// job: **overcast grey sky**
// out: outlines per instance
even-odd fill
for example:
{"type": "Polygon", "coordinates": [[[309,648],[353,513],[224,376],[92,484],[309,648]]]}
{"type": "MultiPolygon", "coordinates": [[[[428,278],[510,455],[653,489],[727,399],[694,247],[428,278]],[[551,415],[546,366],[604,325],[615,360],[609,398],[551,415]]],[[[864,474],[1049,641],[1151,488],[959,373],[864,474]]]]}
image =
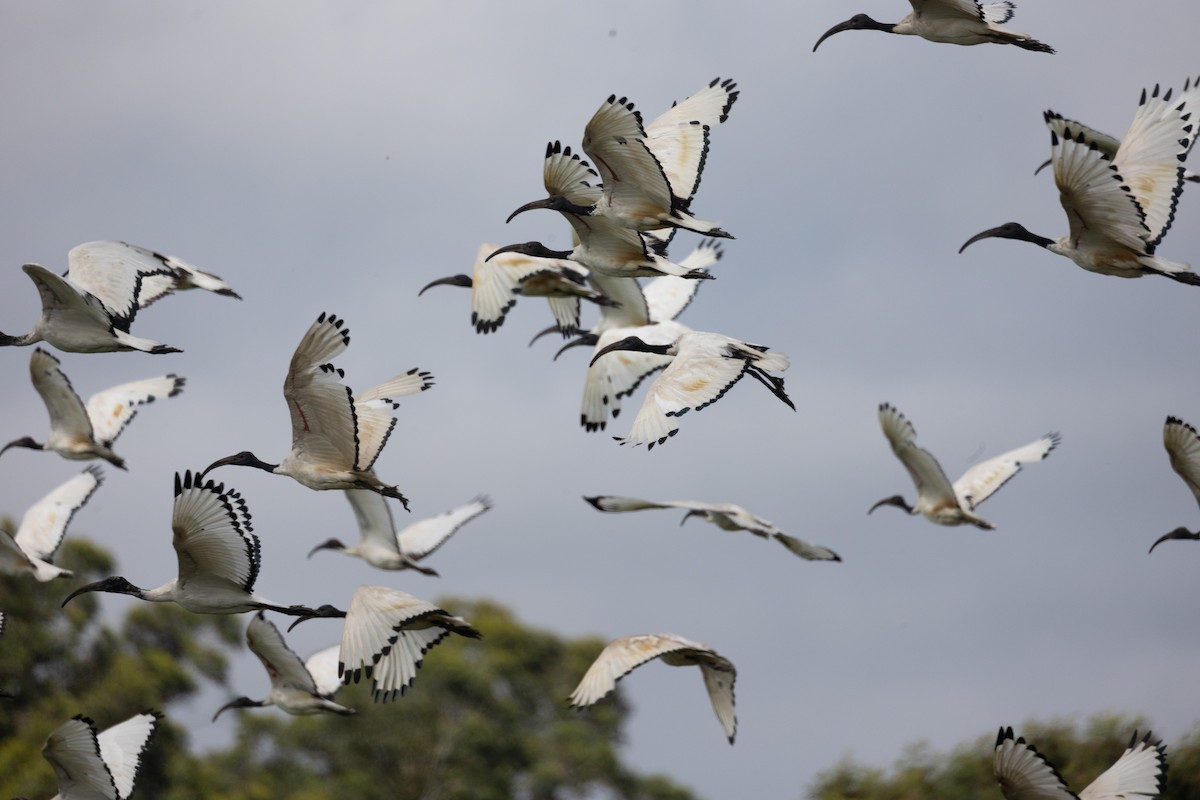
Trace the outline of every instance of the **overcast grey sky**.
{"type": "MultiPolygon", "coordinates": [[[[178,256],[229,280],[244,303],[192,291],[139,314],[133,333],[183,348],[178,356],[57,354],[80,394],[167,371],[189,378],[183,395],[145,409],[117,443],[131,470],[114,471],[72,526],[111,547],[132,582],[154,587],[174,574],[170,535],[172,474],[247,448],[275,462],[291,442],[280,387],[293,347],[322,310],[346,318],[353,342],[338,363],[358,390],[415,365],[435,373],[437,386],[405,402],[376,470],[410,497],[415,519],[488,492],[496,506],[435,555],[442,579],[376,572],[357,560],[307,550],[330,536],[354,537],[354,520],[342,495],[227,466],[215,476],[243,492],[264,547],[259,592],[282,603],[346,603],[358,583],[381,583],[424,596],[488,596],[511,607],[522,620],[570,636],[670,631],[710,644],[737,664],[738,744],[727,745],[697,676],[650,664],[620,684],[635,709],[625,749],[637,769],[664,772],[707,797],[798,797],[816,772],[845,755],[884,765],[919,738],[942,748],[1025,720],[1108,710],[1146,713],[1170,745],[1194,723],[1199,543],[1169,542],[1147,557],[1153,539],[1179,525],[1200,525],[1195,500],[1169,467],[1160,432],[1168,413],[1200,425],[1200,389],[1194,351],[1200,290],[1154,277],[1134,281],[1098,276],[1029,244],[992,239],[955,253],[971,234],[1013,219],[1050,238],[1067,232],[1051,176],[1032,172],[1049,154],[1045,108],[1121,136],[1145,87],[1196,77],[1193,0],[1023,2],[1009,26],[1057,47],[1053,56],[999,46],[957,47],[871,32],[845,32],[810,50],[823,31],[859,11],[892,22],[908,12],[903,0],[748,3],[25,3],[0,6],[0,175],[0,331],[23,334],[38,316],[37,292],[19,267],[30,261],[61,271],[74,244],[118,238],[178,256]],[[464,289],[417,290],[433,278],[469,271],[480,241],[567,243],[569,227],[548,211],[504,218],[541,193],[541,157],[549,139],[577,146],[587,119],[609,94],[627,95],[650,118],[718,76],[737,80],[742,94],[714,141],[694,210],[738,236],[681,322],[787,351],[793,412],[748,380],[652,452],[620,446],[644,390],[608,432],[588,435],[578,424],[586,350],[549,360],[558,342],[525,343],[550,320],[540,301],[522,300],[496,335],[475,334],[464,289]],[[1060,430],[1064,444],[981,507],[996,531],[941,527],[871,503],[913,487],[883,438],[875,413],[881,400],[898,406],[952,477],[979,458],[1060,430]],[[602,516],[579,498],[593,493],[735,502],[843,555],[844,564],[804,563],[779,547],[661,512],[602,516]]],[[[84,466],[22,449],[0,459],[0,510],[12,515],[84,466]]],[[[30,349],[3,349],[3,440],[46,433],[45,412],[27,377],[30,349]]],[[[1200,208],[1188,189],[1160,255],[1200,264],[1200,208]]],[[[195,722],[198,742],[218,744],[231,728],[206,722],[223,694],[171,714],[195,722]]],[[[337,624],[309,623],[288,639],[304,655],[338,638],[337,624]]],[[[247,657],[232,678],[237,693],[265,694],[267,676],[247,657]]],[[[697,238],[680,232],[672,252],[681,258],[697,238]]],[[[134,600],[108,596],[104,607],[118,611],[134,600]]]]}

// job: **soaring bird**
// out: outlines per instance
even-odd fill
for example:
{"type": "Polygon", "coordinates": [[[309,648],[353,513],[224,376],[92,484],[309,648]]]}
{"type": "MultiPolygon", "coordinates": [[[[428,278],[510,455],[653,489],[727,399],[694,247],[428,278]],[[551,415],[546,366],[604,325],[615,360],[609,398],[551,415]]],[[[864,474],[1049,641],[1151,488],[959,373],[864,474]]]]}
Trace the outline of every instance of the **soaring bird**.
{"type": "MultiPolygon", "coordinates": [[[[1172,467],[1184,481],[1200,504],[1200,437],[1193,426],[1173,416],[1168,416],[1165,423],[1163,433],[1164,444],[1172,467]]],[[[1181,526],[1157,539],[1151,547],[1149,553],[1162,542],[1173,539],[1200,540],[1200,530],[1191,533],[1186,527],[1181,526]]]]}
{"type": "Polygon", "coordinates": [[[641,115],[627,99],[612,95],[602,104],[585,127],[582,148],[599,170],[602,181],[600,197],[589,204],[575,203],[546,184],[552,196],[522,206],[508,218],[535,208],[547,208],[578,215],[607,217],[626,227],[641,231],[682,228],[712,236],[732,238],[714,223],[696,219],[689,211],[708,154],[710,129],[725,120],[739,93],[734,82],[717,78],[692,96],[677,104],[644,128],[641,115]]]}
{"type": "Polygon", "coordinates": [[[53,731],[42,748],[42,755],[52,766],[56,775],[61,800],[125,800],[132,792],[142,756],[154,733],[157,723],[163,716],[159,711],[150,710],[132,717],[99,733],[91,719],[79,714],[53,731]]]}
{"type": "MultiPolygon", "coordinates": [[[[655,277],[668,274],[693,279],[710,279],[714,277],[703,270],[692,269],[673,263],[660,253],[664,242],[652,237],[648,239],[636,230],[622,225],[619,221],[607,215],[591,215],[559,209],[572,228],[574,244],[571,250],[553,250],[537,241],[514,244],[499,248],[484,260],[489,261],[503,253],[516,253],[533,257],[571,260],[579,263],[592,272],[619,277],[655,277]]],[[[543,180],[545,187],[552,197],[561,196],[573,207],[585,207],[600,202],[602,189],[591,184],[596,175],[587,162],[556,141],[547,146],[543,180]]],[[[546,207],[546,201],[537,201],[532,207],[546,207]]],[[[523,207],[510,215],[510,219],[527,207],[523,207]]]]}
{"type": "Polygon", "coordinates": [[[993,771],[1005,800],[1115,800],[1122,798],[1145,800],[1158,796],[1164,788],[1167,766],[1165,762],[1166,746],[1147,732],[1139,741],[1137,731],[1133,733],[1127,748],[1117,761],[1077,795],[1071,791],[1052,764],[1032,745],[1025,742],[1024,738],[1015,738],[1011,727],[1000,727],[993,756],[993,771]]]}
{"type": "Polygon", "coordinates": [[[1006,0],[1001,2],[983,3],[972,0],[910,0],[912,11],[898,23],[880,23],[865,14],[859,14],[831,28],[819,38],[813,48],[814,53],[824,40],[837,33],[848,30],[873,30],[904,35],[915,35],[933,42],[967,45],[990,43],[1014,45],[1023,49],[1051,54],[1056,51],[1050,46],[1026,35],[999,27],[1013,16],[1015,4],[1006,0]]]}
{"type": "Polygon", "coordinates": [[[155,589],[141,589],[122,577],[115,576],[80,587],[66,597],[63,606],[80,594],[96,591],[131,595],[151,602],[173,602],[193,613],[232,614],[265,609],[296,616],[316,613],[306,606],[280,606],[253,593],[261,562],[259,538],[252,532],[249,511],[240,493],[210,481],[204,482],[189,471],[182,476],[175,474],[175,495],[172,518],[173,544],[178,560],[178,576],[155,589]]]}
{"type": "Polygon", "coordinates": [[[263,664],[271,680],[271,691],[265,699],[255,700],[245,696],[239,697],[222,706],[213,716],[213,722],[228,708],[263,707],[273,705],[292,715],[309,715],[325,712],[347,715],[357,714],[357,710],[334,703],[332,697],[341,686],[338,670],[338,645],[326,648],[303,661],[288,647],[275,625],[265,619],[263,612],[259,611],[252,618],[246,632],[247,645],[263,664]]]}
{"type": "Polygon", "coordinates": [[[655,444],[661,444],[679,431],[674,420],[691,410],[700,410],[717,401],[746,373],[762,383],[779,399],[795,411],[795,406],[785,392],[783,378],[770,375],[768,371],[783,371],[790,365],[786,354],[716,333],[690,331],[682,334],[672,344],[651,344],[636,336],[630,336],[600,349],[592,358],[591,364],[615,351],[645,352],[671,356],[672,361],[652,384],[627,437],[618,441],[635,445],[646,443],[651,450],[655,444]]]}
{"type": "MultiPolygon", "coordinates": [[[[1115,157],[1121,145],[1121,140],[1084,125],[1074,120],[1064,119],[1064,125],[1075,131],[1081,131],[1088,141],[1095,144],[1099,150],[1111,159],[1115,157]]],[[[1200,108],[1200,76],[1193,80],[1189,78],[1185,80],[1184,89],[1177,98],[1176,105],[1183,104],[1188,113],[1195,114],[1200,108]]],[[[1184,169],[1183,180],[1193,182],[1200,182],[1200,175],[1184,169]]],[[[1051,164],[1053,159],[1048,159],[1035,170],[1035,175],[1051,164]]],[[[1193,128],[1189,150],[1195,146],[1196,136],[1193,128]]],[[[1173,106],[1167,106],[1168,113],[1172,111],[1173,106]]]]}
{"type": "Polygon", "coordinates": [[[1089,135],[1088,130],[1049,110],[1043,115],[1051,133],[1051,160],[1062,206],[1069,220],[1069,234],[1056,240],[1034,234],[1015,221],[980,232],[963,243],[959,253],[980,239],[995,237],[1028,241],[1070,259],[1087,271],[1124,278],[1159,275],[1187,284],[1200,285],[1200,278],[1185,264],[1169,261],[1156,255],[1156,249],[1171,226],[1183,184],[1183,165],[1195,132],[1190,108],[1170,100],[1171,90],[1161,95],[1157,86],[1150,95],[1144,91],[1132,124],[1113,156],[1089,135]]]}
{"type": "Polygon", "coordinates": [[[103,472],[96,466],[89,466],[83,472],[60,485],[36,503],[27,509],[15,534],[0,530],[0,571],[10,574],[31,574],[39,581],[44,582],[60,577],[71,577],[73,572],[53,565],[52,560],[64,537],[66,529],[76,512],[87,502],[103,480],[103,472]]]}
{"type": "Polygon", "coordinates": [[[500,327],[519,296],[546,297],[556,322],[556,329],[568,336],[578,330],[581,299],[603,306],[614,304],[600,291],[587,285],[588,270],[575,262],[559,259],[536,258],[515,253],[505,253],[492,260],[486,258],[501,246],[485,242],[479,249],[472,275],[460,274],[432,281],[420,290],[419,295],[434,286],[447,285],[471,288],[472,311],[471,320],[477,332],[483,334],[495,332],[500,327]]]}
{"type": "Polygon", "coordinates": [[[970,468],[952,485],[934,457],[915,443],[915,428],[901,413],[888,403],[882,403],[879,408],[880,423],[894,453],[910,474],[917,491],[916,503],[910,507],[900,494],[880,500],[869,509],[868,514],[883,505],[895,505],[912,514],[921,514],[933,522],[944,525],[972,524],[982,529],[994,529],[993,525],[975,514],[974,509],[1020,471],[1023,464],[1042,460],[1061,442],[1061,436],[1056,433],[1049,433],[1031,443],[977,464],[970,468]]]}
{"type": "Polygon", "coordinates": [[[308,554],[309,558],[320,549],[331,549],[361,558],[373,567],[386,570],[411,569],[430,576],[438,576],[437,571],[418,563],[437,549],[465,524],[491,508],[491,501],[485,496],[478,497],[469,503],[411,524],[400,531],[396,531],[391,509],[380,495],[367,490],[346,490],[345,494],[354,512],[360,535],[360,543],[349,548],[337,538],[332,538],[313,548],[308,554]]]}
{"type": "Polygon", "coordinates": [[[708,646],[671,633],[655,633],[629,636],[616,639],[607,644],[569,698],[570,705],[581,708],[592,705],[614,690],[617,681],[637,667],[655,658],[670,666],[699,666],[710,701],[730,743],[734,743],[737,723],[735,709],[734,685],[736,680],[736,670],[733,663],[708,646]]]}
{"type": "Polygon", "coordinates": [[[372,691],[375,702],[387,702],[406,692],[413,682],[426,652],[451,633],[477,639],[483,636],[463,618],[452,615],[431,603],[401,591],[379,586],[362,585],[356,591],[346,612],[325,605],[302,616],[293,623],[291,628],[307,619],[322,617],[345,617],[339,655],[338,673],[343,683],[358,683],[364,677],[373,681],[372,691]]]}
{"type": "Polygon", "coordinates": [[[76,460],[104,459],[118,468],[126,469],[124,459],[110,449],[116,439],[137,413],[137,407],[160,398],[175,396],[181,392],[186,379],[172,374],[125,383],[92,395],[85,406],[61,368],[59,360],[40,348],[35,348],[30,361],[30,372],[33,385],[45,404],[50,420],[50,433],[43,444],[28,436],[10,442],[0,449],[0,455],[13,446],[55,452],[65,458],[76,460]]]}
{"type": "Polygon", "coordinates": [[[701,518],[726,531],[746,531],[765,539],[773,538],[778,541],[792,553],[806,560],[841,561],[840,556],[827,547],[815,545],[783,533],[774,523],[756,516],[741,506],[729,503],[713,503],[689,500],[665,501],[652,501],[616,496],[595,496],[582,498],[601,512],[616,513],[653,509],[674,508],[687,510],[681,521],[681,525],[693,516],[701,518]]]}
{"type": "Polygon", "coordinates": [[[292,420],[292,450],[278,465],[264,462],[248,450],[212,462],[199,477],[222,465],[246,466],[289,477],[312,489],[367,489],[399,500],[408,511],[408,501],[397,487],[383,483],[371,469],[397,422],[390,412],[399,406],[395,399],[424,391],[434,384],[431,373],[414,368],[355,396],[342,381],[344,373],[328,361],[345,350],[351,340],[343,320],[323,312],[307,331],[292,356],[282,391],[292,420]]]}

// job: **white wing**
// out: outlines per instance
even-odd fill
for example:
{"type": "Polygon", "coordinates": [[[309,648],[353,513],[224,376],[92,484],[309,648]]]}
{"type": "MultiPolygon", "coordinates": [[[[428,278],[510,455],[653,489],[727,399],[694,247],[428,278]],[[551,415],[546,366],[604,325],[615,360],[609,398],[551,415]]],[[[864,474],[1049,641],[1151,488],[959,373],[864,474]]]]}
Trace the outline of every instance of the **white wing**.
{"type": "Polygon", "coordinates": [[[94,241],[75,246],[68,254],[68,280],[99,299],[112,317],[117,327],[127,331],[138,309],[157,298],[152,289],[147,293],[148,299],[144,302],[139,298],[143,291],[143,281],[153,276],[173,283],[177,271],[161,257],[151,251],[118,241],[94,241]]]}
{"type": "Polygon", "coordinates": [[[1163,439],[1172,467],[1184,481],[1200,504],[1200,437],[1194,427],[1175,417],[1168,416],[1164,426],[1163,439]]]}
{"type": "Polygon", "coordinates": [[[41,560],[51,561],[62,541],[66,529],[74,515],[88,500],[103,480],[103,473],[98,467],[92,466],[53,490],[26,511],[17,532],[13,538],[18,546],[28,555],[41,560]]]}
{"type": "Polygon", "coordinates": [[[338,670],[340,645],[332,645],[312,655],[303,663],[316,688],[317,694],[330,700],[342,685],[338,670]]]}
{"type": "Polygon", "coordinates": [[[1135,730],[1127,748],[1119,759],[1079,794],[1080,800],[1123,800],[1127,798],[1156,798],[1163,790],[1166,777],[1165,747],[1160,740],[1151,740],[1150,731],[1139,741],[1135,730]]]}
{"type": "MultiPolygon", "coordinates": [[[[490,499],[481,496],[469,503],[431,517],[420,520],[410,525],[396,535],[400,550],[405,555],[414,560],[420,560],[434,551],[467,522],[484,513],[492,507],[490,499]]],[[[376,495],[382,501],[383,497],[376,495]]]]}
{"type": "Polygon", "coordinates": [[[1020,738],[1014,740],[1012,727],[1000,729],[995,747],[993,759],[993,773],[1006,800],[1077,800],[1076,795],[1067,789],[1066,784],[1056,770],[1037,749],[1020,738]]]}
{"type": "Polygon", "coordinates": [[[231,584],[247,592],[252,591],[259,569],[261,560],[259,539],[252,532],[248,510],[239,493],[209,480],[203,483],[189,471],[182,478],[176,473],[172,524],[174,545],[178,562],[178,583],[182,588],[190,581],[231,584]]]}
{"type": "MultiPolygon", "coordinates": [[[[676,319],[691,303],[703,281],[683,278],[671,275],[665,275],[648,282],[643,288],[645,303],[648,308],[649,322],[660,323],[676,319]]],[[[706,270],[717,263],[723,255],[723,247],[712,239],[704,239],[678,264],[689,270],[706,270]]]]}
{"type": "Polygon", "coordinates": [[[343,321],[330,314],[322,313],[301,339],[291,359],[283,390],[291,418],[292,430],[292,455],[303,461],[323,465],[332,470],[354,470],[356,455],[353,398],[349,388],[341,382],[343,373],[327,362],[344,351],[349,342],[349,332],[343,321]]]}
{"type": "Polygon", "coordinates": [[[42,749],[42,755],[50,763],[56,774],[60,796],[69,800],[74,796],[91,799],[116,800],[120,797],[112,775],[101,756],[94,724],[90,719],[79,715],[54,730],[47,739],[42,749]]]}
{"type": "Polygon", "coordinates": [[[1149,96],[1144,91],[1133,121],[1113,159],[1113,163],[1143,213],[1143,222],[1148,231],[1148,241],[1151,247],[1160,242],[1170,228],[1183,184],[1183,160],[1189,151],[1194,137],[1195,110],[1184,107],[1178,102],[1168,102],[1169,91],[1161,97],[1157,85],[1149,96]]]}
{"type": "Polygon", "coordinates": [[[353,397],[355,455],[354,468],[360,471],[370,470],[378,457],[396,423],[396,419],[391,412],[398,408],[397,399],[424,391],[434,385],[431,373],[413,368],[353,397]]]}
{"type": "Polygon", "coordinates": [[[707,157],[709,144],[708,137],[712,128],[725,121],[739,93],[733,80],[716,78],[704,88],[673,106],[645,127],[646,143],[666,174],[673,194],[684,201],[689,201],[696,192],[707,157]]]}
{"type": "Polygon", "coordinates": [[[1056,433],[1050,433],[1031,443],[975,465],[968,469],[953,485],[953,490],[961,505],[968,510],[973,510],[1019,472],[1023,464],[1043,460],[1061,441],[1061,436],[1056,433]]]}
{"type": "Polygon", "coordinates": [[[276,626],[265,618],[260,610],[252,618],[246,632],[246,640],[249,647],[259,659],[267,671],[274,686],[294,688],[314,694],[319,694],[316,684],[305,664],[287,645],[276,626]]]}
{"type": "Polygon", "coordinates": [[[171,374],[163,376],[139,380],[119,385],[94,394],[88,400],[86,410],[96,441],[106,447],[112,444],[136,413],[138,406],[162,398],[173,397],[181,392],[187,379],[171,374]]]}
{"type": "Polygon", "coordinates": [[[776,532],[773,537],[792,553],[806,560],[817,560],[842,561],[841,557],[834,551],[824,546],[816,545],[780,532],[776,532]]]}
{"type": "Polygon", "coordinates": [[[162,713],[155,711],[149,711],[130,718],[103,731],[96,737],[101,757],[110,772],[119,798],[127,798],[132,791],[142,755],[155,731],[158,720],[162,718],[162,713]]]}
{"type": "Polygon", "coordinates": [[[46,406],[50,421],[52,436],[89,442],[93,440],[93,427],[82,401],[61,369],[59,360],[40,348],[35,348],[31,356],[30,369],[32,383],[46,406]]]}
{"type": "Polygon", "coordinates": [[[954,490],[937,461],[930,453],[915,444],[915,428],[902,414],[888,403],[882,403],[879,408],[879,417],[882,429],[894,453],[909,473],[919,497],[926,498],[931,504],[956,506],[958,502],[954,490]]]}

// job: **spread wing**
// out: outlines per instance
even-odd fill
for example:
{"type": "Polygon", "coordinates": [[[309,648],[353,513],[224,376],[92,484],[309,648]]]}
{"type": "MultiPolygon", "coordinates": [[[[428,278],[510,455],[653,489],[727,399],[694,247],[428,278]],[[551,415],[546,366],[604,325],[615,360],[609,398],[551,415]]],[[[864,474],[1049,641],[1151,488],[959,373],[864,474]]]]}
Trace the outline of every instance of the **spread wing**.
{"type": "Polygon", "coordinates": [[[882,429],[894,453],[909,473],[919,496],[937,502],[956,505],[957,501],[954,490],[937,461],[929,452],[915,444],[915,428],[901,413],[889,404],[883,402],[879,409],[879,417],[882,429]]]}
{"type": "Polygon", "coordinates": [[[1006,800],[1078,800],[1077,796],[1071,792],[1055,768],[1034,746],[1027,744],[1023,738],[1014,739],[1012,728],[1000,728],[993,756],[993,773],[1006,800]]]}
{"type": "Polygon", "coordinates": [[[1175,417],[1168,416],[1166,421],[1163,433],[1164,444],[1172,467],[1184,481],[1200,504],[1200,437],[1193,426],[1175,417]]]}
{"type": "Polygon", "coordinates": [[[318,694],[316,683],[305,664],[287,645],[276,626],[265,618],[260,610],[252,618],[246,632],[247,644],[267,670],[273,685],[294,688],[314,694],[318,694]]]}
{"type": "Polygon", "coordinates": [[[420,520],[410,525],[397,534],[400,550],[405,555],[414,560],[420,560],[436,550],[466,523],[492,508],[490,499],[481,496],[471,502],[434,516],[420,520]]]}
{"type": "Polygon", "coordinates": [[[13,538],[22,551],[38,559],[51,562],[64,537],[66,529],[74,515],[90,498],[103,480],[103,473],[97,466],[90,466],[82,472],[54,489],[25,512],[19,528],[13,538]]]}
{"type": "Polygon", "coordinates": [[[111,445],[137,413],[137,406],[162,398],[173,397],[181,392],[187,379],[171,374],[163,376],[139,380],[115,386],[92,395],[87,402],[86,411],[97,442],[105,446],[111,445]]]}
{"type": "Polygon", "coordinates": [[[252,532],[249,512],[239,493],[209,480],[203,483],[189,471],[182,478],[176,473],[172,523],[174,548],[177,552],[179,585],[185,585],[190,581],[232,584],[247,592],[252,591],[261,563],[260,542],[252,532]]]}
{"type": "Polygon", "coordinates": [[[962,506],[968,510],[973,510],[1019,472],[1023,464],[1043,460],[1061,441],[1061,436],[1056,433],[1050,433],[1031,443],[975,465],[968,469],[953,485],[954,492],[962,506]]]}

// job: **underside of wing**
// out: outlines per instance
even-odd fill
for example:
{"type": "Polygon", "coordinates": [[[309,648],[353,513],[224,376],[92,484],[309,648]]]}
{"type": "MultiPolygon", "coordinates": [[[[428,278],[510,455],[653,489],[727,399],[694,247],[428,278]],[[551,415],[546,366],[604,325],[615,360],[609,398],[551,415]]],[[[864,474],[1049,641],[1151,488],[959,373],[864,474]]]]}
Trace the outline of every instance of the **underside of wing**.
{"type": "Polygon", "coordinates": [[[701,660],[699,665],[703,680],[714,711],[723,728],[730,743],[734,742],[736,733],[737,723],[735,707],[735,690],[736,672],[728,662],[730,668],[718,667],[701,660]]]}
{"type": "Polygon", "coordinates": [[[90,466],[82,472],[54,489],[26,511],[14,539],[16,543],[25,553],[42,560],[51,560],[62,542],[66,529],[74,515],[88,500],[103,480],[103,473],[97,466],[90,466]]]}
{"type": "Polygon", "coordinates": [[[672,633],[634,635],[615,639],[608,644],[589,668],[569,699],[572,705],[582,707],[591,705],[604,697],[614,689],[617,681],[637,667],[664,654],[703,646],[672,633]]]}
{"type": "MultiPolygon", "coordinates": [[[[691,303],[704,280],[687,279],[671,275],[665,275],[650,281],[643,287],[643,291],[651,322],[659,323],[676,319],[691,303]]],[[[711,239],[705,239],[677,264],[687,270],[706,270],[715,264],[722,257],[723,251],[721,246],[711,239]]]]}
{"type": "Polygon", "coordinates": [[[402,553],[415,560],[419,560],[432,553],[466,523],[487,511],[491,508],[491,501],[485,497],[479,497],[471,502],[434,516],[420,520],[407,527],[396,536],[402,553]]]}
{"type": "Polygon", "coordinates": [[[344,322],[334,315],[323,312],[305,333],[296,348],[290,362],[284,390],[288,392],[288,384],[301,375],[314,372],[346,349],[350,340],[349,331],[344,322]]]}
{"type": "Polygon", "coordinates": [[[317,687],[305,664],[294,651],[289,648],[275,625],[266,619],[261,611],[253,615],[246,632],[247,644],[263,664],[271,678],[275,686],[295,688],[312,693],[317,693],[317,687]]]}
{"type": "Polygon", "coordinates": [[[1149,96],[1144,92],[1137,112],[1113,160],[1114,165],[1143,213],[1150,247],[1157,245],[1170,228],[1183,187],[1183,161],[1191,146],[1195,132],[1196,113],[1199,109],[1190,109],[1168,99],[1171,93],[1160,94],[1157,85],[1149,96]]]}
{"type": "Polygon", "coordinates": [[[993,772],[1006,800],[1078,800],[1075,794],[1069,790],[1057,771],[1034,746],[1027,744],[1023,738],[1013,738],[1012,728],[1001,728],[998,737],[993,756],[993,772]]]}
{"type": "Polygon", "coordinates": [[[1050,433],[1028,444],[977,464],[968,469],[953,485],[955,494],[961,504],[969,510],[973,510],[1019,472],[1024,464],[1042,460],[1062,441],[1058,433],[1050,433]]]}
{"type": "Polygon", "coordinates": [[[670,502],[662,503],[658,502],[618,496],[594,496],[592,497],[584,497],[585,501],[600,511],[608,513],[620,513],[644,510],[677,507],[678,503],[670,502]]]}
{"type": "Polygon", "coordinates": [[[651,448],[656,444],[662,444],[678,431],[678,418],[692,410],[699,411],[717,401],[743,376],[751,362],[736,358],[721,358],[683,359],[677,356],[651,385],[625,442],[634,445],[645,443],[651,448]]]}
{"type": "Polygon", "coordinates": [[[171,374],[135,381],[119,385],[94,394],[88,400],[86,410],[96,441],[106,446],[113,443],[136,413],[139,405],[174,396],[181,392],[187,379],[171,374]]]}
{"type": "Polygon", "coordinates": [[[115,800],[119,797],[113,778],[101,757],[94,724],[90,719],[79,715],[55,729],[46,740],[41,752],[56,772],[60,796],[68,798],[74,796],[115,800]]]}
{"type": "Polygon", "coordinates": [[[1146,252],[1149,231],[1144,222],[1144,213],[1113,164],[1112,160],[1082,134],[1064,126],[1061,136],[1055,131],[1057,116],[1048,111],[1045,116],[1051,131],[1051,151],[1055,180],[1060,192],[1060,201],[1069,221],[1071,242],[1077,247],[1091,247],[1103,251],[1107,249],[1127,249],[1135,253],[1146,252]]]}
{"type": "Polygon", "coordinates": [[[361,393],[354,398],[355,436],[357,448],[354,464],[357,470],[371,469],[387,441],[396,423],[392,412],[398,407],[397,399],[422,392],[434,385],[431,373],[413,368],[361,393]]]}
{"type": "Polygon", "coordinates": [[[143,288],[145,279],[157,277],[173,287],[177,271],[162,257],[150,250],[118,241],[94,241],[75,246],[68,254],[68,277],[70,281],[99,299],[121,329],[127,331],[138,309],[147,305],[163,293],[155,294],[153,287],[148,291],[143,288]],[[144,292],[146,296],[144,303],[141,297],[144,292]]]}
{"type": "Polygon", "coordinates": [[[919,496],[954,505],[956,500],[953,488],[941,467],[933,456],[915,443],[915,428],[898,410],[884,402],[879,409],[879,417],[882,429],[894,453],[909,473],[919,496]]]}
{"type": "Polygon", "coordinates": [[[30,374],[33,385],[45,404],[50,419],[51,429],[69,437],[89,439],[93,436],[92,424],[82,401],[61,369],[59,360],[41,348],[35,348],[30,359],[30,374]]]}
{"type": "Polygon", "coordinates": [[[298,374],[285,385],[285,396],[291,417],[292,435],[292,454],[305,461],[333,471],[354,469],[357,460],[355,404],[351,391],[342,381],[343,372],[328,364],[315,371],[298,374]]]}
{"type": "Polygon", "coordinates": [[[548,144],[543,169],[543,181],[545,189],[552,195],[561,195],[574,205],[591,206],[596,204],[601,196],[602,190],[597,184],[599,180],[598,174],[577,154],[572,153],[570,146],[563,148],[560,142],[556,141],[548,144]]]}
{"type": "Polygon", "coordinates": [[[1175,417],[1167,417],[1163,433],[1164,445],[1168,453],[1172,468],[1180,475],[1200,505],[1200,437],[1193,426],[1175,417]]]}
{"type": "Polygon", "coordinates": [[[340,645],[336,644],[312,654],[303,664],[311,678],[319,696],[331,699],[343,684],[338,673],[340,645]]]}
{"type": "Polygon", "coordinates": [[[841,561],[840,556],[828,547],[811,543],[777,531],[773,537],[795,555],[806,560],[827,561],[841,561]]]}
{"type": "Polygon", "coordinates": [[[1160,740],[1152,740],[1150,731],[1140,740],[1135,730],[1127,748],[1118,760],[1080,793],[1080,800],[1130,800],[1156,797],[1163,791],[1166,779],[1165,747],[1160,740]]]}
{"type": "Polygon", "coordinates": [[[228,582],[248,592],[252,591],[261,563],[260,542],[252,532],[249,511],[239,493],[210,480],[204,482],[187,471],[182,478],[176,472],[175,495],[172,521],[173,543],[178,559],[178,579],[181,586],[191,580],[228,582]]]}
{"type": "Polygon", "coordinates": [[[716,78],[707,86],[671,108],[646,127],[646,143],[661,165],[668,180],[673,194],[687,205],[694,196],[699,184],[709,149],[709,135],[712,128],[725,121],[732,106],[739,94],[733,81],[716,78]]]}
{"type": "Polygon", "coordinates": [[[102,732],[96,737],[101,757],[111,774],[118,798],[127,798],[132,791],[142,756],[154,733],[162,714],[156,711],[149,711],[134,716],[102,732]]]}

